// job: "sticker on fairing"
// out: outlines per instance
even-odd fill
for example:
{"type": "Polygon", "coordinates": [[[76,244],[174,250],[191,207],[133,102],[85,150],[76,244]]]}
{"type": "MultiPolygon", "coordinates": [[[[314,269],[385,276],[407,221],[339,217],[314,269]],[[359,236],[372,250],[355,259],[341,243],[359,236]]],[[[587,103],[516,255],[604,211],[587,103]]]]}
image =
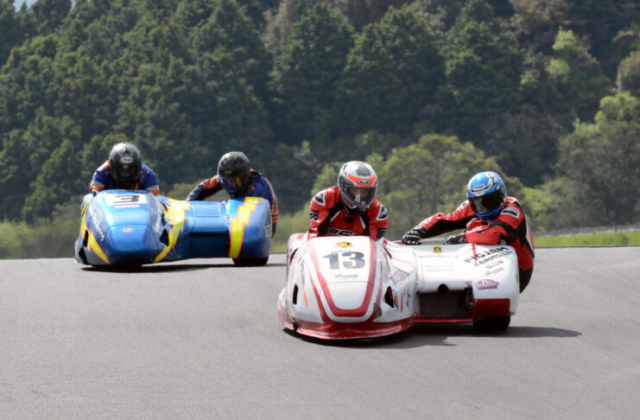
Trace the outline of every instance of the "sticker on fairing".
{"type": "Polygon", "coordinates": [[[505,208],[501,213],[501,215],[507,215],[512,216],[516,218],[518,218],[520,217],[520,213],[518,209],[513,207],[507,207],[509,208],[505,208]]]}
{"type": "Polygon", "coordinates": [[[495,289],[499,286],[499,282],[489,279],[481,279],[483,280],[476,281],[476,285],[477,289],[481,290],[490,289],[495,289]]]}
{"type": "Polygon", "coordinates": [[[108,206],[113,206],[116,208],[127,208],[138,207],[142,204],[147,204],[147,199],[146,195],[140,194],[115,194],[111,195],[108,195],[105,197],[105,201],[108,206]]]}
{"type": "Polygon", "coordinates": [[[467,263],[486,264],[496,260],[504,256],[510,255],[514,252],[510,248],[506,247],[500,247],[496,248],[493,248],[467,258],[463,262],[467,263]]]}

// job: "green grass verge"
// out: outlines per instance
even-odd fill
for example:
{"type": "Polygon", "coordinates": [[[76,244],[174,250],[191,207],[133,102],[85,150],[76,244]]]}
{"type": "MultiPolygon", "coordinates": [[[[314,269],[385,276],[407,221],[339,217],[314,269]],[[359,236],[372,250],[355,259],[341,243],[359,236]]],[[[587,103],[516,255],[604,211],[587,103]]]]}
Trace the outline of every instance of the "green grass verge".
{"type": "Polygon", "coordinates": [[[571,247],[595,247],[618,246],[640,246],[640,231],[628,231],[624,232],[596,232],[588,234],[568,235],[552,235],[536,236],[534,233],[534,243],[536,248],[571,247]]]}

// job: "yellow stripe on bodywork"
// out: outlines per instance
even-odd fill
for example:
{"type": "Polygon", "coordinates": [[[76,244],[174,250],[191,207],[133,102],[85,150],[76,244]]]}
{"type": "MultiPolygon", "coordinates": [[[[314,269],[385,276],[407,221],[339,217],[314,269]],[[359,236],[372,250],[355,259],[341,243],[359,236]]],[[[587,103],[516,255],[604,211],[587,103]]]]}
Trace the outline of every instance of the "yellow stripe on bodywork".
{"type": "Polygon", "coordinates": [[[87,249],[94,252],[96,255],[106,263],[109,264],[109,262],[106,255],[102,250],[98,244],[98,242],[95,237],[93,233],[94,232],[88,231],[89,232],[89,236],[87,244],[87,249]]]}
{"type": "Polygon", "coordinates": [[[187,201],[181,201],[168,198],[170,204],[169,207],[165,209],[164,214],[166,219],[172,226],[169,235],[169,241],[168,245],[165,245],[161,253],[156,256],[154,263],[161,262],[176,245],[179,235],[183,231],[186,218],[186,211],[190,209],[190,203],[187,201]]]}
{"type": "Polygon", "coordinates": [[[238,258],[242,246],[245,226],[249,224],[252,213],[256,210],[260,197],[246,197],[244,203],[238,207],[237,216],[235,219],[231,219],[230,223],[231,239],[229,254],[229,258],[238,258]]]}
{"type": "Polygon", "coordinates": [[[80,232],[82,233],[82,237],[84,240],[85,235],[88,235],[87,242],[87,250],[93,252],[102,260],[106,263],[110,264],[106,255],[100,247],[96,238],[92,231],[89,230],[86,223],[86,218],[87,214],[86,210],[91,200],[89,200],[85,205],[82,211],[82,220],[80,232]]]}

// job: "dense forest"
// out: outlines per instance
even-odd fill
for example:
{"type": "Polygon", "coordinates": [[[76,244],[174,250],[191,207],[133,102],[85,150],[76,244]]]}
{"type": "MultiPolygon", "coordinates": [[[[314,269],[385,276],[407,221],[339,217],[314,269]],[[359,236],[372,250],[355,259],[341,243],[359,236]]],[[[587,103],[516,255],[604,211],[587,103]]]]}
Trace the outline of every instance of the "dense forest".
{"type": "Polygon", "coordinates": [[[509,194],[520,198],[534,231],[586,226],[627,224],[640,221],[640,2],[634,0],[42,0],[16,10],[10,0],[0,0],[0,222],[38,224],[62,217],[77,218],[80,199],[87,191],[92,172],[106,160],[112,145],[125,139],[140,147],[144,161],[159,175],[162,194],[183,200],[192,186],[215,173],[219,156],[230,150],[244,150],[254,167],[272,180],[284,215],[303,210],[315,189],[334,185],[339,164],[349,159],[368,160],[382,179],[379,194],[391,216],[390,235],[394,237],[434,211],[450,211],[464,199],[464,187],[472,174],[492,169],[505,177],[509,194]]]}

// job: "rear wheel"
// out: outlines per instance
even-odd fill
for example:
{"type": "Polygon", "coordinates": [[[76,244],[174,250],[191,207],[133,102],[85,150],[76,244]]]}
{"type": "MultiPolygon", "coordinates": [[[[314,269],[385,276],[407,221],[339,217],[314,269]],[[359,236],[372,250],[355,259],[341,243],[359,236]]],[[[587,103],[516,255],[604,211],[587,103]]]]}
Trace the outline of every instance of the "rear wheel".
{"type": "Polygon", "coordinates": [[[511,316],[497,316],[495,317],[490,317],[474,318],[473,323],[474,327],[479,331],[486,332],[490,332],[505,331],[509,327],[511,316]]]}
{"type": "Polygon", "coordinates": [[[267,256],[268,257],[260,258],[243,258],[233,259],[235,266],[240,267],[244,267],[263,266],[267,264],[269,257],[267,256]]]}

